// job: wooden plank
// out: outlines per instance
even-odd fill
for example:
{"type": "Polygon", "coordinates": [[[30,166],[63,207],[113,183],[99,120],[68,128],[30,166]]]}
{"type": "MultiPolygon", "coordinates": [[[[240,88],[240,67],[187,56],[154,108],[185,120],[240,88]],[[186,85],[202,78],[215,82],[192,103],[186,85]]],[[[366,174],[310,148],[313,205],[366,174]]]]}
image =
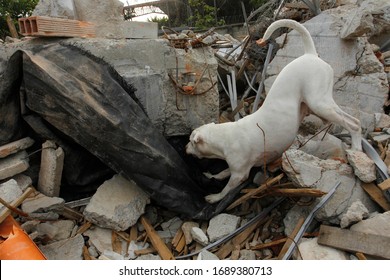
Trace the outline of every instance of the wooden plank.
{"type": "Polygon", "coordinates": [[[19,38],[15,25],[10,15],[7,15],[6,17],[6,21],[12,38],[19,38]]]}
{"type": "Polygon", "coordinates": [[[229,206],[227,207],[226,211],[230,210],[239,205],[245,201],[258,194],[265,191],[266,190],[272,185],[278,182],[283,178],[284,174],[282,173],[276,177],[269,180],[264,184],[263,184],[259,187],[247,193],[238,199],[229,206]]]}
{"type": "Polygon", "coordinates": [[[140,220],[145,229],[146,232],[149,239],[153,246],[157,251],[161,258],[161,259],[166,260],[171,260],[175,259],[173,255],[166,245],[149,222],[146,217],[142,216],[141,216],[140,220]]]}
{"type": "Polygon", "coordinates": [[[390,243],[390,237],[383,236],[365,233],[323,225],[321,225],[318,240],[318,244],[324,245],[343,250],[351,252],[358,252],[369,255],[386,259],[390,259],[390,251],[389,247],[390,243]]]}
{"type": "Polygon", "coordinates": [[[379,184],[378,185],[379,189],[383,190],[381,191],[385,191],[389,189],[390,189],[390,178],[387,179],[381,183],[379,184]]]}
{"type": "Polygon", "coordinates": [[[294,241],[295,238],[302,226],[305,220],[304,218],[300,218],[297,223],[294,229],[287,239],[286,243],[284,245],[279,253],[278,258],[280,260],[282,260],[284,256],[294,241]]]}
{"type": "Polygon", "coordinates": [[[368,194],[371,198],[373,200],[384,210],[386,211],[390,211],[390,203],[386,198],[381,190],[373,183],[364,183],[362,182],[361,186],[368,194]]]}
{"type": "MultiPolygon", "coordinates": [[[[27,198],[34,192],[34,188],[30,187],[28,187],[24,193],[17,199],[11,203],[10,204],[11,206],[15,208],[17,207],[27,198]]],[[[0,214],[0,223],[2,223],[7,217],[7,216],[11,214],[11,210],[7,208],[6,208],[2,210],[0,214]]]]}

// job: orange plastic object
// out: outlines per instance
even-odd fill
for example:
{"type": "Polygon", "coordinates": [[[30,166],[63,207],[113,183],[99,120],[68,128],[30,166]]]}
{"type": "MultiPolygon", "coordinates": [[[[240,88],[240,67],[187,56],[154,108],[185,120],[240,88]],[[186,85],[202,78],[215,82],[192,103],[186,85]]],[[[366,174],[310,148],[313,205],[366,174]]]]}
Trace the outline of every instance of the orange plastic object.
{"type": "Polygon", "coordinates": [[[13,218],[10,214],[0,225],[0,234],[1,238],[5,239],[0,245],[0,260],[47,260],[43,254],[36,245],[13,218]]]}

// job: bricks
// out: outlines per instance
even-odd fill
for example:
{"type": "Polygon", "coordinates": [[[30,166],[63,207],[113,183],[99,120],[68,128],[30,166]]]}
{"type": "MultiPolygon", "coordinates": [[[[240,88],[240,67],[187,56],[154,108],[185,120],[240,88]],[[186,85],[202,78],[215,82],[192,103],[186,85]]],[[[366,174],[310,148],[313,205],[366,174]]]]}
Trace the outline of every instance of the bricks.
{"type": "Polygon", "coordinates": [[[95,37],[95,25],[89,22],[74,20],[58,18],[42,16],[33,16],[26,18],[20,18],[18,21],[19,25],[20,33],[25,36],[36,36],[59,37],[95,37]]]}

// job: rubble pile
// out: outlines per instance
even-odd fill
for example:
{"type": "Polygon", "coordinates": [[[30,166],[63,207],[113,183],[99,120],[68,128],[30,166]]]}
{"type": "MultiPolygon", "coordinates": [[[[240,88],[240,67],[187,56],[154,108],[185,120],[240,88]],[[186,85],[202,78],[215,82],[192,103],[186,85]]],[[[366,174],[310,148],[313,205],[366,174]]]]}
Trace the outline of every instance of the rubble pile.
{"type": "MultiPolygon", "coordinates": [[[[361,120],[364,133],[364,153],[350,150],[349,137],[339,128],[325,124],[317,117],[310,115],[305,118],[294,143],[279,160],[260,168],[254,168],[249,180],[235,193],[212,209],[198,204],[194,195],[194,207],[202,208],[201,217],[175,211],[192,194],[172,188],[159,193],[137,183],[143,181],[122,169],[131,158],[120,159],[95,150],[96,143],[111,136],[109,131],[101,131],[81,149],[77,148],[77,136],[71,142],[73,127],[63,126],[65,131],[59,132],[55,122],[42,127],[43,120],[25,118],[23,123],[16,118],[0,119],[5,128],[0,128],[0,226],[11,214],[47,259],[60,260],[158,260],[162,259],[235,260],[285,259],[291,246],[296,246],[291,259],[389,259],[390,223],[390,127],[389,106],[390,56],[389,50],[390,8],[388,1],[360,1],[339,1],[338,5],[323,5],[321,14],[314,15],[299,1],[289,1],[279,12],[279,17],[287,17],[302,21],[311,34],[320,56],[333,67],[335,74],[335,100],[345,110],[361,120]],[[77,192],[66,190],[64,182],[69,182],[70,165],[79,166],[77,162],[87,160],[82,170],[91,175],[88,179],[73,173],[74,182],[81,182],[77,192]],[[99,161],[104,167],[93,173],[92,167],[99,161]]],[[[109,25],[98,31],[97,38],[82,39],[74,38],[50,41],[50,45],[60,49],[65,45],[84,50],[86,56],[102,57],[124,80],[139,90],[135,94],[143,116],[148,116],[158,132],[174,144],[200,124],[215,121],[233,121],[251,113],[262,103],[275,77],[287,63],[302,54],[302,43],[294,31],[275,39],[270,49],[262,49],[254,44],[253,37],[248,35],[242,40],[219,34],[213,29],[200,35],[186,30],[179,34],[166,28],[161,39],[128,40],[121,26],[119,36],[109,25]],[[155,56],[143,48],[147,45],[155,56]]],[[[8,61],[16,50],[25,50],[24,59],[32,58],[32,50],[46,43],[44,38],[1,41],[0,76],[3,80],[8,61]]],[[[122,109],[118,107],[102,112],[118,129],[124,123],[115,114],[122,109]]],[[[21,96],[19,114],[24,115],[36,105],[21,96]]],[[[3,115],[14,116],[12,109],[14,104],[0,95],[0,106],[7,109],[3,115]]],[[[43,16],[54,13],[41,1],[36,13],[43,16]]],[[[90,1],[75,1],[80,19],[90,1]]],[[[95,14],[84,14],[87,21],[98,21],[95,14]]],[[[158,153],[150,140],[150,159],[158,153]]],[[[29,85],[21,83],[18,92],[28,91],[29,85]]],[[[85,106],[84,122],[93,113],[85,106]]],[[[50,107],[50,100],[43,98],[40,105],[50,107]]],[[[201,176],[207,186],[218,184],[201,176]]],[[[107,6],[117,6],[116,1],[102,1],[107,6]]],[[[76,15],[66,8],[67,17],[76,19],[76,15]]],[[[202,162],[197,165],[207,169],[211,163],[202,162]]],[[[127,147],[125,143],[119,143],[113,150],[127,147]]],[[[6,85],[14,89],[17,78],[6,85]]],[[[110,22],[116,22],[118,16],[115,12],[110,22]]],[[[179,155],[183,148],[179,145],[175,148],[179,155]]],[[[193,173],[208,171],[194,168],[193,173]]],[[[5,83],[0,86],[0,94],[6,87],[5,83]]],[[[167,167],[159,173],[170,172],[167,167]]],[[[139,169],[153,169],[150,165],[139,169]]],[[[61,7],[57,7],[56,13],[61,13],[61,7]]]]}

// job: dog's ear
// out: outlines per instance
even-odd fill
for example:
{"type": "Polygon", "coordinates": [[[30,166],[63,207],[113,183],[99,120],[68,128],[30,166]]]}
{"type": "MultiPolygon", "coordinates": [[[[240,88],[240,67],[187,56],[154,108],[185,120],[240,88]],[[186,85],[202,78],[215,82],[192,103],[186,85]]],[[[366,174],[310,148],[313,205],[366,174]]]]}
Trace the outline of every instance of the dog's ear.
{"type": "Polygon", "coordinates": [[[203,141],[202,135],[198,132],[194,135],[193,141],[195,141],[193,142],[197,144],[203,141]]]}

